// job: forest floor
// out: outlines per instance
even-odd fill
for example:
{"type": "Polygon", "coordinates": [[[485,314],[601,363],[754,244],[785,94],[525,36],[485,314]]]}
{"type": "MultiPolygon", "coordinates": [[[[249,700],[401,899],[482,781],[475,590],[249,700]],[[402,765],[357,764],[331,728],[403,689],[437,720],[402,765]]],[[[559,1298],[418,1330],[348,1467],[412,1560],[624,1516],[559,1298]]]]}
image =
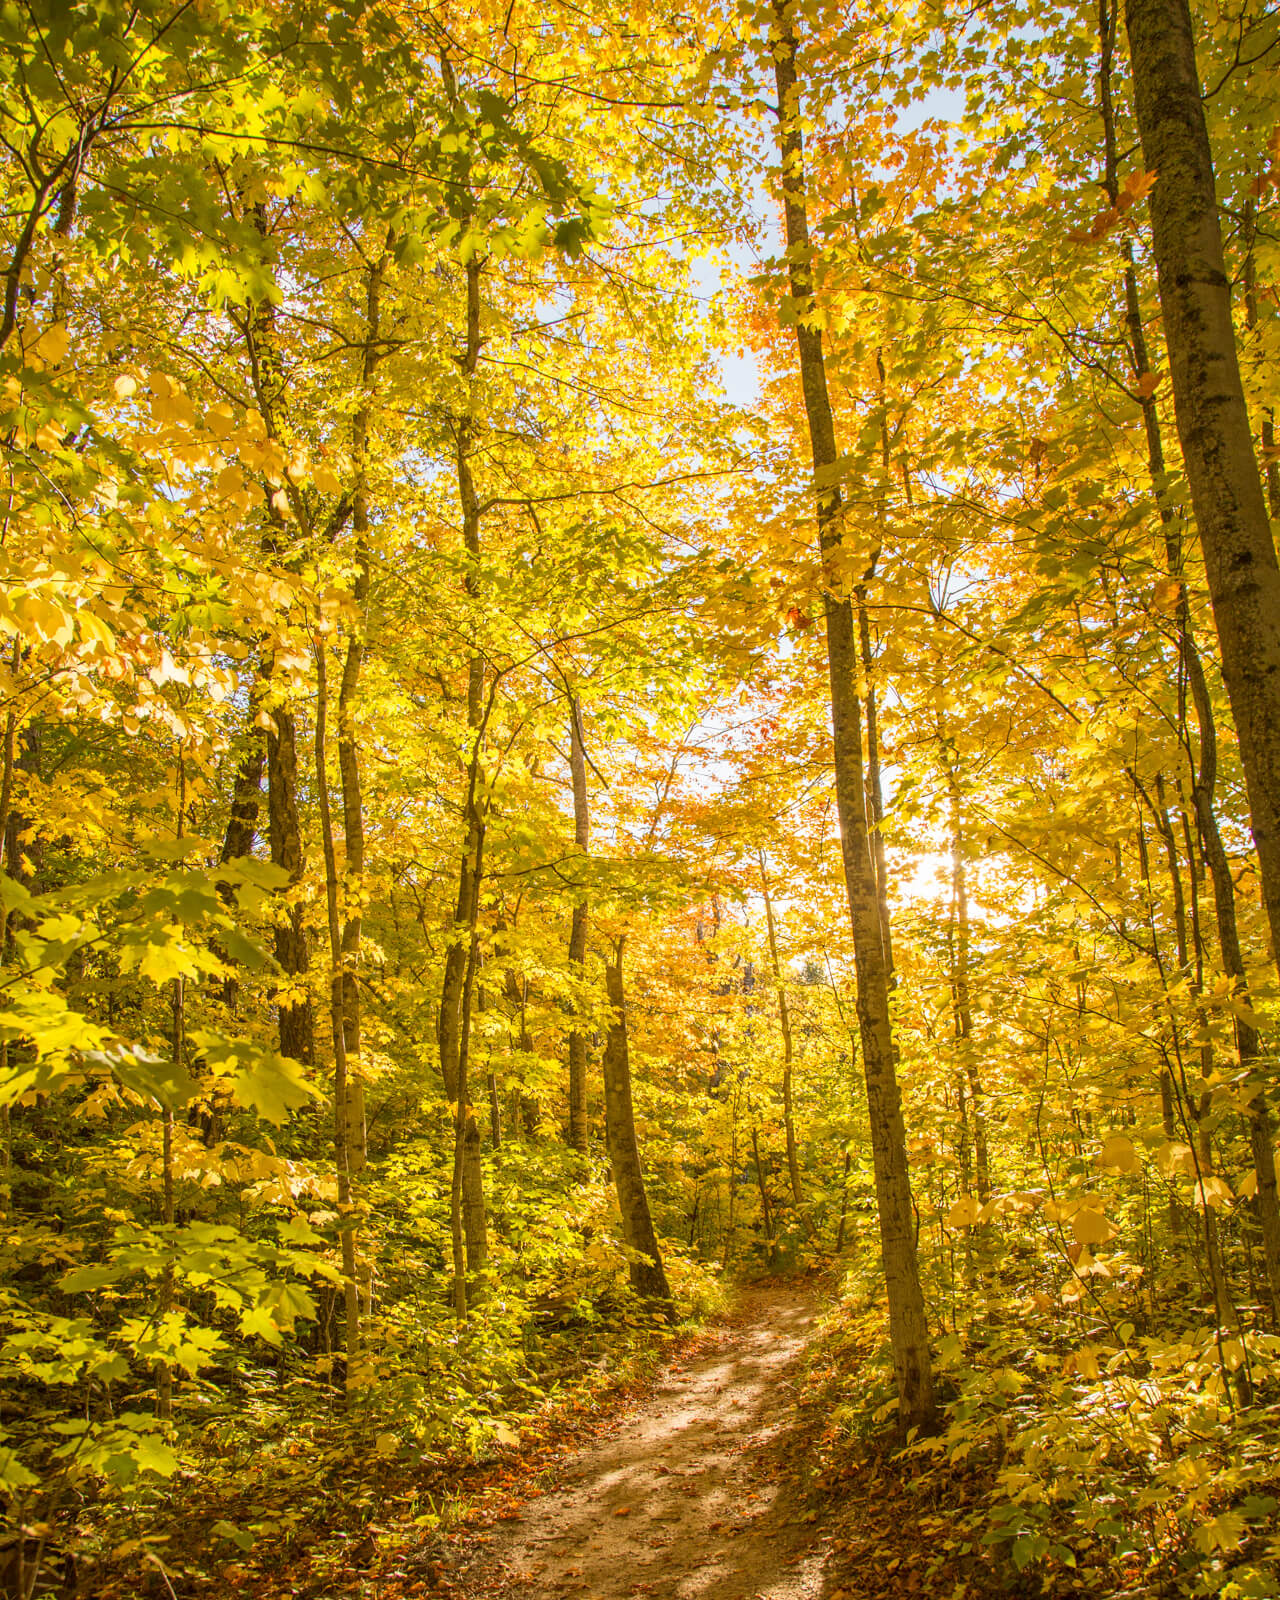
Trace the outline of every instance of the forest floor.
{"type": "Polygon", "coordinates": [[[469,1554],[449,1575],[466,1596],[543,1600],[827,1600],[839,1591],[825,1573],[828,1542],[805,1495],[801,1467],[807,1455],[795,1406],[797,1369],[815,1317],[817,1302],[809,1287],[794,1283],[746,1288],[709,1340],[665,1369],[641,1407],[619,1421],[607,1437],[560,1461],[522,1498],[518,1487],[503,1504],[478,1505],[465,1539],[469,1554]]]}
{"type": "MultiPolygon", "coordinates": [[[[460,1460],[422,1468],[341,1448],[328,1435],[292,1439],[283,1458],[253,1464],[236,1456],[216,1493],[207,1479],[200,1507],[180,1497],[153,1507],[149,1532],[89,1561],[76,1594],[100,1600],[205,1600],[211,1593],[246,1600],[639,1600],[909,1600],[917,1594],[980,1600],[1041,1592],[993,1558],[968,1525],[985,1489],[978,1477],[946,1468],[931,1473],[896,1456],[891,1438],[852,1440],[832,1419],[851,1366],[874,1352],[862,1335],[836,1349],[816,1327],[822,1300],[817,1285],[793,1278],[741,1288],[711,1326],[674,1332],[663,1365],[621,1362],[597,1384],[575,1387],[515,1442],[469,1465],[460,1460]],[[234,1518],[260,1535],[249,1552],[218,1555],[218,1535],[234,1518]]],[[[1105,1591],[1068,1585],[1053,1591],[1058,1600],[1105,1591]]]]}

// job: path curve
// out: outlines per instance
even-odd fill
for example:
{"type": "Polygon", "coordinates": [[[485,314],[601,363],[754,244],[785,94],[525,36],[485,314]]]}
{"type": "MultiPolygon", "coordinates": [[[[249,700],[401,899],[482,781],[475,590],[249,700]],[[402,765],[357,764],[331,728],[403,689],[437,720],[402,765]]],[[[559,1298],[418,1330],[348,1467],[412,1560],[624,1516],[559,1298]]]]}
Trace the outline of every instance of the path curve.
{"type": "Polygon", "coordinates": [[[817,1600],[828,1592],[823,1577],[823,1540],[799,1498],[796,1477],[802,1443],[794,1416],[795,1368],[815,1315],[815,1300],[802,1286],[745,1289],[711,1352],[666,1371],[643,1409],[628,1418],[610,1438],[565,1461],[556,1485],[526,1502],[493,1538],[478,1570],[469,1574],[468,1593],[541,1600],[817,1600]]]}

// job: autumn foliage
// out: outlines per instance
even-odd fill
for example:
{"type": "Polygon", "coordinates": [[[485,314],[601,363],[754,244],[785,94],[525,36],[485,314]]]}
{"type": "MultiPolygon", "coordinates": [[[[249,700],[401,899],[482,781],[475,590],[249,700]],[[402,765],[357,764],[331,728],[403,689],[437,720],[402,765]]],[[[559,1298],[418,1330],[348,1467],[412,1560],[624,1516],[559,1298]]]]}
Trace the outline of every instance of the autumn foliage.
{"type": "Polygon", "coordinates": [[[342,1568],[316,1528],[358,1542],[384,1493],[428,1540],[504,1450],[556,1431],[717,1303],[733,1277],[824,1268],[837,1288],[809,1381],[816,1469],[832,1498],[870,1452],[886,1498],[939,1527],[932,1583],[963,1593],[1274,1595],[1279,1578],[1280,1222],[1275,1165],[1280,576],[1267,514],[1279,515],[1274,16],[1197,4],[1150,0],[1096,10],[796,5],[568,8],[300,0],[37,0],[0,11],[0,1080],[4,1285],[0,1293],[0,1593],[183,1593],[342,1568]],[[1181,71],[1192,174],[1161,115],[1181,71]]]}

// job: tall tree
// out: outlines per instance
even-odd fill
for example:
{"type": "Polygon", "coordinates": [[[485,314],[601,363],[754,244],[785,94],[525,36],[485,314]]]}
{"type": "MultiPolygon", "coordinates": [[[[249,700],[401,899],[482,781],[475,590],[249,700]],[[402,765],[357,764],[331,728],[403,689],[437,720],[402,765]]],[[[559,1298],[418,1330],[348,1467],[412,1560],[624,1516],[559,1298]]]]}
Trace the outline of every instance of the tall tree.
{"type": "Polygon", "coordinates": [[[776,0],[769,44],[774,58],[784,219],[791,298],[788,318],[794,325],[813,466],[813,490],[821,553],[837,800],[844,867],[857,970],[857,1003],[876,1179],[877,1202],[901,1426],[906,1429],[931,1425],[935,1409],[928,1325],[920,1282],[902,1109],[889,1008],[889,968],[882,937],[879,899],[868,822],[864,774],[860,652],[843,543],[839,459],[814,289],[812,249],[809,234],[796,34],[787,0],[776,0]]]}
{"type": "Polygon", "coordinates": [[[1280,963],[1280,573],[1241,380],[1231,301],[1231,282],[1224,259],[1213,162],[1202,99],[1189,0],[1125,0],[1138,123],[1146,165],[1156,176],[1149,198],[1153,244],[1179,436],[1200,539],[1221,652],[1223,674],[1237,730],[1274,957],[1280,963]]]}
{"type": "Polygon", "coordinates": [[[630,1253],[630,1274],[633,1287],[643,1296],[669,1305],[671,1294],[652,1218],[641,1165],[635,1122],[623,963],[626,935],[614,938],[611,953],[605,960],[606,993],[611,1012],[602,1061],[607,1147],[620,1211],[623,1239],[630,1253]]]}

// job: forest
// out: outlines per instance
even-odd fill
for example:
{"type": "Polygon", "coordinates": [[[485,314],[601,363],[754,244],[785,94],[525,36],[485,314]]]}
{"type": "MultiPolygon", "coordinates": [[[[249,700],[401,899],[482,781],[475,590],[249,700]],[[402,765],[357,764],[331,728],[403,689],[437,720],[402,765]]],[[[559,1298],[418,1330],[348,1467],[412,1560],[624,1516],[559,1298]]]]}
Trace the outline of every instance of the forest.
{"type": "Polygon", "coordinates": [[[719,1600],[1280,1595],[1280,578],[1272,519],[1280,517],[1280,12],[1259,0],[859,0],[63,0],[2,0],[0,20],[0,1596],[446,1597],[719,1600]]]}

